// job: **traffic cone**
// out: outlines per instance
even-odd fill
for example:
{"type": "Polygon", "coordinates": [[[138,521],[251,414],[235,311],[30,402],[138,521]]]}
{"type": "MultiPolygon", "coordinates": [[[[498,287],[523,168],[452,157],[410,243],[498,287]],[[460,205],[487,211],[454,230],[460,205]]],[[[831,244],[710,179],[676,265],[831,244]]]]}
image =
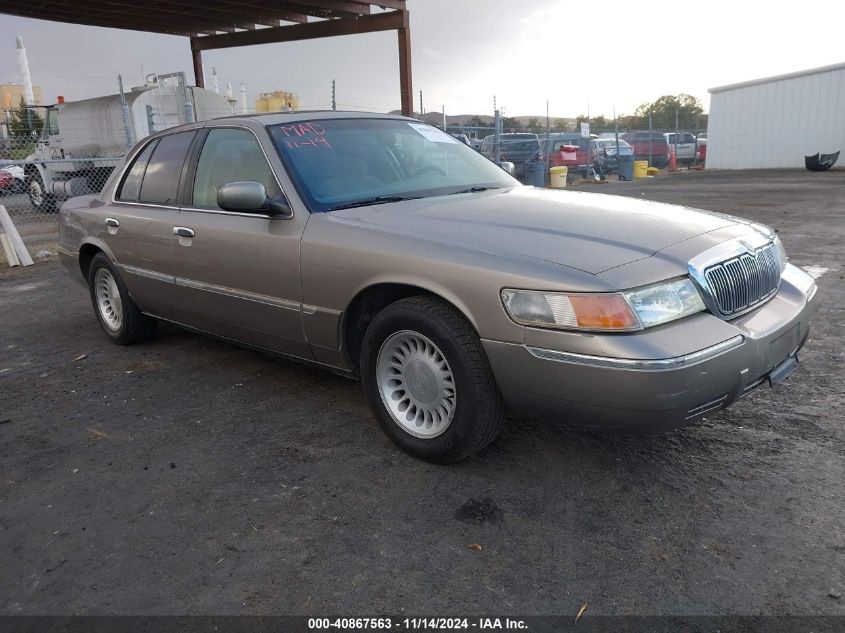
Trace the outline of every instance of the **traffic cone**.
{"type": "Polygon", "coordinates": [[[674,148],[671,150],[670,157],[670,171],[673,172],[677,171],[677,167],[676,154],[674,148]]]}

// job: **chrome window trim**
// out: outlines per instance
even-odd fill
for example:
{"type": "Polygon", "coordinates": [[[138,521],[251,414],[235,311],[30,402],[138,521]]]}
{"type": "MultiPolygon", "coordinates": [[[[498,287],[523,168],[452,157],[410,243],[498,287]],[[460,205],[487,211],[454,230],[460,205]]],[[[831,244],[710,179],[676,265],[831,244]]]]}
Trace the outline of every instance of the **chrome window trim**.
{"type": "Polygon", "coordinates": [[[246,217],[276,220],[284,220],[291,219],[288,217],[272,216],[268,214],[243,212],[235,212],[218,209],[187,207],[181,207],[179,211],[190,212],[195,212],[211,214],[235,216],[240,217],[246,217]]]}
{"type": "Polygon", "coordinates": [[[127,206],[139,206],[148,207],[167,210],[171,210],[178,211],[180,208],[177,206],[166,205],[150,203],[130,202],[123,201],[117,200],[112,200],[110,204],[124,207],[127,206]]]}
{"type": "Polygon", "coordinates": [[[598,356],[526,346],[527,350],[535,357],[540,359],[575,364],[618,369],[651,371],[673,369],[684,367],[709,359],[739,347],[745,343],[743,335],[738,335],[718,344],[681,356],[659,359],[630,359],[598,356]]]}

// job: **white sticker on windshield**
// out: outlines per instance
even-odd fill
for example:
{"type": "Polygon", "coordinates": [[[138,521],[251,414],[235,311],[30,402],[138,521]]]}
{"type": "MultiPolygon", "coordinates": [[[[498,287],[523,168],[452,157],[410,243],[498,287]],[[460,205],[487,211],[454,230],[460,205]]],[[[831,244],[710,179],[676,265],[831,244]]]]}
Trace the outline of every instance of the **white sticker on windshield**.
{"type": "Polygon", "coordinates": [[[407,124],[428,140],[437,143],[459,143],[459,141],[447,133],[437,128],[421,123],[409,123],[407,124]]]}

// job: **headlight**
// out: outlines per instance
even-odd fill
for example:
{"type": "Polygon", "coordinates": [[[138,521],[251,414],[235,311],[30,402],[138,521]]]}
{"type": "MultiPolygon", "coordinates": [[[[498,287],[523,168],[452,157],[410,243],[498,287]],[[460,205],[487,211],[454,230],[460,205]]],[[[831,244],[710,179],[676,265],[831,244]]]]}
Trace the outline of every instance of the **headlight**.
{"type": "Polygon", "coordinates": [[[692,281],[687,278],[622,293],[560,293],[506,289],[502,291],[502,299],[505,309],[514,321],[523,325],[549,328],[596,331],[633,331],[671,321],[704,310],[705,306],[692,281]]]}
{"type": "Polygon", "coordinates": [[[621,294],[600,293],[592,294],[581,293],[575,294],[551,293],[507,289],[502,291],[502,300],[507,311],[516,322],[524,325],[565,329],[602,330],[630,331],[640,329],[640,325],[630,307],[621,294]]]}
{"type": "Polygon", "coordinates": [[[783,272],[788,262],[788,257],[779,236],[775,235],[773,242],[776,250],[776,252],[780,266],[781,274],[783,272]]]}
{"type": "Polygon", "coordinates": [[[654,285],[623,293],[638,316],[644,327],[649,327],[684,317],[704,310],[705,306],[693,282],[687,278],[654,285]]]}

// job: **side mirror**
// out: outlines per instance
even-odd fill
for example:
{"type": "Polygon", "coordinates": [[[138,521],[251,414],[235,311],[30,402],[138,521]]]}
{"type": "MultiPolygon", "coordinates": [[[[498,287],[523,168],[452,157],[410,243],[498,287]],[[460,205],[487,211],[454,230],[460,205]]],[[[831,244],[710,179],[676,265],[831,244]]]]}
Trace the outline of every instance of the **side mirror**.
{"type": "Polygon", "coordinates": [[[506,161],[499,162],[500,167],[505,170],[508,174],[513,175],[514,173],[515,167],[514,163],[506,161]]]}
{"type": "Polygon", "coordinates": [[[282,196],[270,199],[267,194],[265,187],[260,183],[251,181],[230,182],[221,186],[217,193],[217,203],[220,208],[228,211],[241,212],[265,213],[274,217],[292,217],[292,211],[286,199],[282,196]]]}

